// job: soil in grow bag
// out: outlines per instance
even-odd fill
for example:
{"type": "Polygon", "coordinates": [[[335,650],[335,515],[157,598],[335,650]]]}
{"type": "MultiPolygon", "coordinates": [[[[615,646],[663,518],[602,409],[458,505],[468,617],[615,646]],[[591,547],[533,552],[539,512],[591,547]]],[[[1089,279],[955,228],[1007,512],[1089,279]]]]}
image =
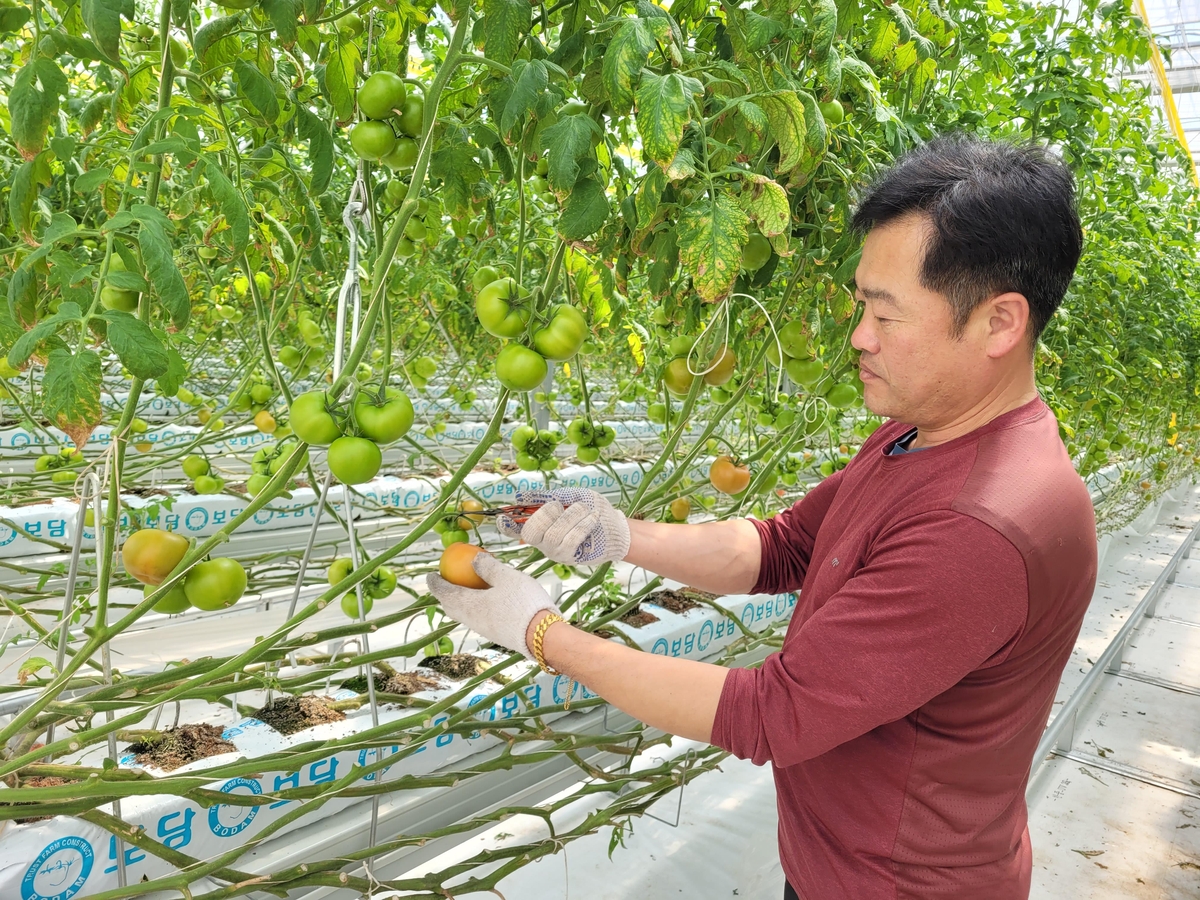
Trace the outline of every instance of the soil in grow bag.
{"type": "Polygon", "coordinates": [[[486,661],[468,654],[455,654],[450,655],[427,657],[419,665],[433,670],[453,679],[465,679],[473,677],[486,670],[491,665],[486,661]]]}
{"type": "Polygon", "coordinates": [[[641,609],[639,604],[619,618],[621,622],[632,627],[639,628],[652,623],[659,621],[659,617],[647,611],[641,609]]]}
{"type": "MultiPolygon", "coordinates": [[[[393,672],[389,674],[375,673],[374,684],[376,692],[398,695],[408,695],[424,690],[436,689],[444,686],[440,680],[415,672],[393,672]]],[[[341,683],[340,688],[354,691],[359,694],[367,693],[367,682],[365,676],[360,675],[341,683]]]]}
{"type": "Polygon", "coordinates": [[[187,724],[167,729],[156,737],[146,739],[130,745],[128,751],[134,753],[136,761],[144,765],[153,765],[165,771],[171,771],[196,760],[238,750],[235,745],[222,737],[222,729],[216,725],[206,724],[187,724]]]}
{"type": "Polygon", "coordinates": [[[252,716],[270,726],[283,735],[290,735],[313,726],[345,719],[344,713],[329,706],[328,699],[308,696],[297,697],[293,695],[285,695],[277,698],[271,703],[254,712],[252,716]]]}
{"type": "Polygon", "coordinates": [[[700,605],[697,601],[688,595],[701,596],[710,599],[715,599],[715,595],[688,589],[684,591],[678,591],[671,589],[663,589],[652,593],[647,597],[646,601],[674,613],[683,613],[700,605]]]}
{"type": "MultiPolygon", "coordinates": [[[[74,779],[68,779],[57,776],[35,776],[21,781],[20,787],[25,788],[52,787],[75,783],[78,781],[74,779]]],[[[49,819],[53,816],[33,816],[14,819],[16,824],[25,824],[49,819]]],[[[24,804],[18,803],[13,806],[19,806],[24,804]]]]}

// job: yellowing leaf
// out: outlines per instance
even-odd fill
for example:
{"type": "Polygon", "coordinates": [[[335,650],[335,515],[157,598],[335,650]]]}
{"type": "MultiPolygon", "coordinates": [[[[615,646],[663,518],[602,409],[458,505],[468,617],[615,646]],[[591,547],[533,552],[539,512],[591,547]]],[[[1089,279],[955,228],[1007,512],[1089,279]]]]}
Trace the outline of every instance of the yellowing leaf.
{"type": "Polygon", "coordinates": [[[631,353],[639,369],[643,368],[646,360],[643,343],[640,337],[636,332],[630,331],[627,338],[631,353]]]}
{"type": "Polygon", "coordinates": [[[713,198],[706,194],[683,210],[677,226],[677,237],[681,263],[692,278],[694,287],[702,299],[711,303],[724,298],[732,288],[741,265],[742,247],[747,240],[749,217],[728,194],[720,193],[713,198]]]}
{"type": "Polygon", "coordinates": [[[777,169],[780,173],[788,173],[801,162],[805,154],[806,124],[803,106],[800,99],[794,91],[780,91],[759,98],[759,104],[763,109],[770,124],[771,131],[778,145],[780,158],[777,169]]]}

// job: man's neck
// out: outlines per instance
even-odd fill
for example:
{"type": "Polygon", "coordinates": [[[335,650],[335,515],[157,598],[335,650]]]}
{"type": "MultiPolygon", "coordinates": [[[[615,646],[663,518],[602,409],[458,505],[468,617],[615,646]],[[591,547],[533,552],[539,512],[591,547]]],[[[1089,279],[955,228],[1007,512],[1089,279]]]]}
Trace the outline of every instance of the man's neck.
{"type": "Polygon", "coordinates": [[[947,421],[931,425],[918,425],[918,434],[908,447],[912,449],[935,446],[968,434],[1004,414],[1025,405],[1038,396],[1033,374],[1031,370],[1027,377],[1000,384],[980,403],[947,421]]]}

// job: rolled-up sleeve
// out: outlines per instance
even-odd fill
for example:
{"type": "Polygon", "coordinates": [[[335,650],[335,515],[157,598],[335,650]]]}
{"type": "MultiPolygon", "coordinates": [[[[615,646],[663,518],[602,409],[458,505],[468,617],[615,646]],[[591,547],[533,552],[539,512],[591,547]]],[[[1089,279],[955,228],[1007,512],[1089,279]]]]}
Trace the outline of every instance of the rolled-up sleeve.
{"type": "Polygon", "coordinates": [[[781,651],[768,657],[760,669],[731,669],[720,698],[710,742],[742,758],[783,767],[814,758],[879,726],[910,714],[976,669],[1003,660],[1023,630],[1028,612],[1028,581],[1023,557],[1007,539],[981,521],[948,510],[917,515],[883,534],[865,565],[788,637],[781,651]]]}
{"type": "Polygon", "coordinates": [[[766,520],[750,520],[757,528],[761,544],[761,562],[757,581],[751,593],[776,594],[797,591],[802,585],[819,528],[839,488],[845,470],[840,470],[822,481],[793,506],[766,520]]]}

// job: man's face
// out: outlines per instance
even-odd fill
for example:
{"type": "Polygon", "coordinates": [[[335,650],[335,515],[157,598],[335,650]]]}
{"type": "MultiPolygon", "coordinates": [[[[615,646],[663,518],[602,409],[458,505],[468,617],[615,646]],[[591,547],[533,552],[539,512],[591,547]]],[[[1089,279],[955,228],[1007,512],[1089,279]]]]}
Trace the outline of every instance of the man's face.
{"type": "Polygon", "coordinates": [[[933,427],[951,419],[977,401],[987,365],[986,336],[973,317],[962,340],[952,336],[952,310],[945,297],[921,285],[919,275],[925,245],[933,230],[926,217],[914,215],[872,229],[867,235],[856,274],[857,298],[864,306],[863,317],[852,336],[852,346],[861,351],[860,364],[865,406],[873,413],[920,426],[933,427]]]}

